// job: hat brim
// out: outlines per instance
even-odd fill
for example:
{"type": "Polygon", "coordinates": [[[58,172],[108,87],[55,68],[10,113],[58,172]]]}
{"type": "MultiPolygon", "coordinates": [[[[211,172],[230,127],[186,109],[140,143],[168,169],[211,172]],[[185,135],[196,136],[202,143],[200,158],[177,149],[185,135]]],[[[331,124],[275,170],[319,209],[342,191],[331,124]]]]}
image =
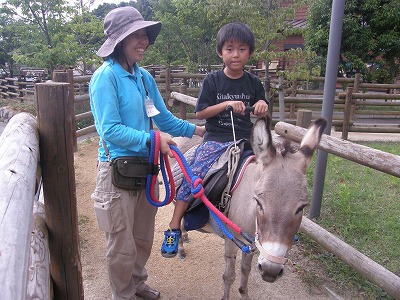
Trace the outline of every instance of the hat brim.
{"type": "Polygon", "coordinates": [[[130,27],[119,34],[116,34],[116,38],[108,37],[106,41],[102,45],[96,54],[101,57],[108,57],[114,50],[116,45],[132,33],[140,29],[145,29],[149,40],[149,45],[153,45],[161,29],[161,23],[152,21],[146,21],[138,21],[133,24],[130,27]]]}

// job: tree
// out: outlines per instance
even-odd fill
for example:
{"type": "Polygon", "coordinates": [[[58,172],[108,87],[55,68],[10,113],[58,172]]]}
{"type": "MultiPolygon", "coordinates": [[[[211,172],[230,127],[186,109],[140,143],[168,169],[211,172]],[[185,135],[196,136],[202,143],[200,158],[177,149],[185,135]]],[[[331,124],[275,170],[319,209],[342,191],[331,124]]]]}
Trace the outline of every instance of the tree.
{"type": "MultiPolygon", "coordinates": [[[[354,72],[359,72],[363,74],[365,79],[381,82],[389,82],[399,75],[400,43],[400,0],[347,0],[345,4],[345,8],[341,46],[340,62],[339,67],[341,71],[339,75],[344,76],[351,76],[354,72]]],[[[332,1],[320,0],[311,1],[308,20],[308,28],[305,35],[307,48],[315,51],[322,57],[322,61],[326,60],[327,54],[331,13],[332,1]]]]}
{"type": "Polygon", "coordinates": [[[13,75],[14,60],[12,58],[12,51],[18,47],[15,37],[16,28],[18,27],[18,22],[14,21],[11,16],[7,7],[5,6],[0,9],[0,42],[1,40],[0,47],[0,64],[1,68],[7,71],[8,75],[12,77],[13,75]]]}
{"type": "Polygon", "coordinates": [[[103,25],[103,21],[87,11],[83,11],[82,15],[75,15],[66,25],[63,34],[56,35],[53,39],[57,42],[55,48],[56,52],[60,54],[59,60],[64,62],[69,66],[73,66],[81,71],[82,74],[87,74],[88,71],[93,71],[92,66],[100,64],[101,60],[96,54],[96,52],[100,47],[104,40],[103,25]]]}
{"type": "Polygon", "coordinates": [[[171,64],[179,64],[183,63],[188,66],[191,71],[197,70],[199,64],[210,64],[212,59],[211,56],[213,52],[210,41],[214,38],[215,29],[217,24],[207,17],[207,0],[150,0],[155,19],[161,21],[163,27],[155,45],[150,51],[147,61],[151,59],[160,63],[171,64]]]}
{"type": "Polygon", "coordinates": [[[211,17],[215,20],[219,20],[221,26],[229,22],[240,21],[248,24],[253,30],[256,40],[256,52],[252,59],[257,60],[263,60],[265,63],[265,76],[268,77],[268,73],[269,62],[276,59],[297,60],[303,60],[315,55],[311,52],[304,51],[301,49],[295,49],[283,52],[274,47],[273,42],[283,40],[288,36],[294,34],[302,34],[304,29],[294,28],[286,21],[295,19],[296,11],[305,4],[305,0],[294,0],[290,1],[284,0],[208,0],[210,7],[208,14],[209,18],[211,17]]]}
{"type": "Polygon", "coordinates": [[[14,42],[18,44],[18,48],[14,49],[12,53],[12,58],[18,63],[29,66],[42,67],[51,71],[59,65],[63,65],[65,61],[60,61],[62,48],[57,50],[54,43],[54,37],[63,32],[63,28],[67,20],[69,9],[65,0],[49,0],[33,1],[7,0],[6,5],[10,16],[16,19],[18,26],[15,27],[15,34],[13,38],[14,42]]]}

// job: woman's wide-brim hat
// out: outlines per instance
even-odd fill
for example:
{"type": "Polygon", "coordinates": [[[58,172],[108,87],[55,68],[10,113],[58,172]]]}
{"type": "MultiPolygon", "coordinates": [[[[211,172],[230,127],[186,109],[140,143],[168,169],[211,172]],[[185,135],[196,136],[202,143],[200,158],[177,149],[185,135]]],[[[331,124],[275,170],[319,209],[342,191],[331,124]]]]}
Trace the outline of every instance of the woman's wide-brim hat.
{"type": "Polygon", "coordinates": [[[112,10],[106,15],[104,22],[104,32],[107,37],[107,39],[97,52],[97,55],[101,57],[108,57],[114,50],[116,45],[129,35],[137,30],[145,28],[149,41],[149,45],[153,44],[161,29],[161,23],[153,21],[145,21],[139,11],[132,7],[128,6],[124,7],[120,7],[112,10]]]}

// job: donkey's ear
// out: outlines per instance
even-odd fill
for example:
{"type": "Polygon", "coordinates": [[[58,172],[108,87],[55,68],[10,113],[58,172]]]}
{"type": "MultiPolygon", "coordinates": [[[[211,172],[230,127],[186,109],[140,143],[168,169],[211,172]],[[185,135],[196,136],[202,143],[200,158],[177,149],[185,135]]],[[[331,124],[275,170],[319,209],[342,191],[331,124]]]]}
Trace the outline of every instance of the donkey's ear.
{"type": "Polygon", "coordinates": [[[276,150],[272,143],[272,136],[270,128],[271,121],[269,117],[263,118],[258,118],[253,127],[251,137],[251,144],[258,161],[264,164],[264,165],[268,164],[270,160],[274,158],[276,154],[276,150]]]}
{"type": "Polygon", "coordinates": [[[306,160],[304,165],[308,165],[311,160],[314,151],[318,145],[320,141],[322,135],[327,124],[326,120],[322,118],[315,120],[310,126],[305,135],[300,145],[300,149],[299,150],[304,156],[306,160]]]}

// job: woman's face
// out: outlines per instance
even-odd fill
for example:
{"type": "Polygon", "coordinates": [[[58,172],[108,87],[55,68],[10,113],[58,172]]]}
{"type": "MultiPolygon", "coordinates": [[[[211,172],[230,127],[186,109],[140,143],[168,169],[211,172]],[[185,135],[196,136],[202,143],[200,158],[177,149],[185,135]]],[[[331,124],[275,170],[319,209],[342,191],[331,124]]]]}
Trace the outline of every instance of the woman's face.
{"type": "Polygon", "coordinates": [[[149,40],[145,29],[139,29],[126,37],[123,41],[123,52],[128,62],[131,66],[135,63],[139,62],[144,59],[144,54],[146,50],[149,45],[149,40]]]}

